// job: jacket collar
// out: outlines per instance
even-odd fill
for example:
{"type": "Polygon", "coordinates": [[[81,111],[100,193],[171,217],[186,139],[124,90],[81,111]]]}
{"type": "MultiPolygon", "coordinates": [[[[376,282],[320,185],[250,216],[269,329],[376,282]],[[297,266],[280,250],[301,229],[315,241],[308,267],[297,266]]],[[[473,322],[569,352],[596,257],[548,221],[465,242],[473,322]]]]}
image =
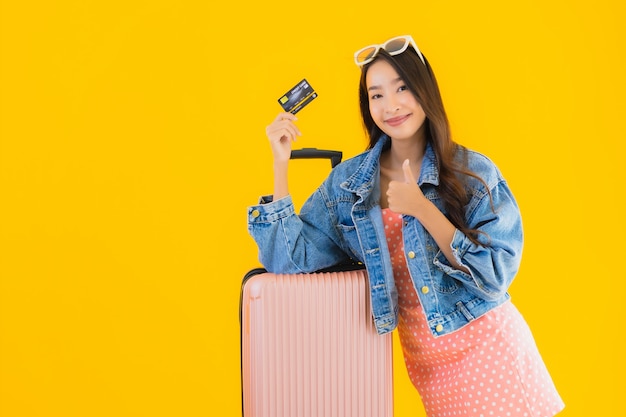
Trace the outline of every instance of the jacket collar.
{"type": "MultiPolygon", "coordinates": [[[[383,135],[369,152],[366,152],[362,161],[354,174],[341,184],[342,188],[348,191],[364,197],[370,194],[375,186],[379,181],[380,163],[380,156],[387,142],[391,140],[387,135],[383,135]]],[[[439,184],[439,174],[437,164],[436,156],[429,141],[428,141],[422,163],[418,184],[430,183],[436,186],[439,184]]]]}

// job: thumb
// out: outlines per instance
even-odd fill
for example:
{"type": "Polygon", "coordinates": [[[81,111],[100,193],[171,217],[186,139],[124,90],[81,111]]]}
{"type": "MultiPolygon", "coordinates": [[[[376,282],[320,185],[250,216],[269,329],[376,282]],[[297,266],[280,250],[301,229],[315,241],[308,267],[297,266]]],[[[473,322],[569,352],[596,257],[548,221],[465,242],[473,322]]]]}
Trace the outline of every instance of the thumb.
{"type": "Polygon", "coordinates": [[[409,159],[406,159],[403,163],[403,172],[404,170],[405,183],[411,184],[415,184],[417,182],[416,181],[413,175],[410,164],[409,159]]]}

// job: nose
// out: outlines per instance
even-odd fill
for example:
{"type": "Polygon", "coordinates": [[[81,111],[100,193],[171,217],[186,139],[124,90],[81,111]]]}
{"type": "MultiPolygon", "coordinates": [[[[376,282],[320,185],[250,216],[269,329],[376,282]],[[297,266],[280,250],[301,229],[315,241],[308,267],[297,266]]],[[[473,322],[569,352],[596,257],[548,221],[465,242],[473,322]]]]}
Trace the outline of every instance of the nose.
{"type": "Polygon", "coordinates": [[[400,109],[400,106],[397,101],[392,98],[390,98],[386,101],[385,106],[385,111],[388,113],[394,113],[400,109]]]}

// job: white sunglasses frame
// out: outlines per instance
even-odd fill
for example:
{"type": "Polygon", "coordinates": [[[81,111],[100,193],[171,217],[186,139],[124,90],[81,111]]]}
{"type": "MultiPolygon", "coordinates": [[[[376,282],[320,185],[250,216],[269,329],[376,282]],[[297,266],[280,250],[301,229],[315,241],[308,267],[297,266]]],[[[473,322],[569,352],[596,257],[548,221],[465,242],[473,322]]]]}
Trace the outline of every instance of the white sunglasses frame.
{"type": "Polygon", "coordinates": [[[373,61],[381,49],[385,50],[392,56],[400,54],[407,50],[408,46],[412,46],[417,53],[421,60],[424,65],[426,65],[425,60],[421,52],[413,38],[409,35],[405,35],[401,36],[398,36],[390,39],[381,44],[375,44],[364,47],[355,52],[354,56],[355,62],[358,67],[362,67],[367,64],[373,61]],[[404,40],[405,42],[404,46],[398,50],[393,52],[387,51],[386,46],[390,43],[397,40],[404,40]],[[370,48],[375,48],[374,53],[370,57],[365,60],[361,62],[358,58],[359,54],[370,48]]]}

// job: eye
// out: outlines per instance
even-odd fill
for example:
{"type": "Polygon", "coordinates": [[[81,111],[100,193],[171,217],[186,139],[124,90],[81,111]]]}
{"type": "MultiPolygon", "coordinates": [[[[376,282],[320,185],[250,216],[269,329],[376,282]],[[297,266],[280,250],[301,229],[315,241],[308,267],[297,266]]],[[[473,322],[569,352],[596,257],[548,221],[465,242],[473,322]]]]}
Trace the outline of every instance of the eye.
{"type": "Polygon", "coordinates": [[[408,89],[409,88],[405,85],[401,85],[398,89],[398,91],[407,91],[408,89]]]}
{"type": "Polygon", "coordinates": [[[380,94],[373,94],[370,98],[371,100],[375,100],[380,98],[383,96],[380,94]]]}

